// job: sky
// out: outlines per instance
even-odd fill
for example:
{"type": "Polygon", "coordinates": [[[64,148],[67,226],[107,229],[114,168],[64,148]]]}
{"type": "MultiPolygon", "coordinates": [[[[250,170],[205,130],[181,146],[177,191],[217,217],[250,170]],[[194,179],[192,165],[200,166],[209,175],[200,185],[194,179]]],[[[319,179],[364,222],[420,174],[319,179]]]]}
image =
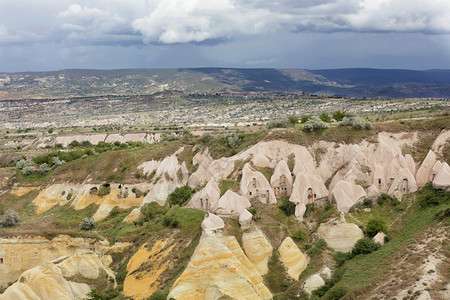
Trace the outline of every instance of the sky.
{"type": "Polygon", "coordinates": [[[319,69],[359,67],[416,69],[450,69],[450,0],[445,0],[0,0],[0,72],[39,71],[75,68],[104,69],[133,68],[222,67],[256,68],[265,67],[319,69]]]}

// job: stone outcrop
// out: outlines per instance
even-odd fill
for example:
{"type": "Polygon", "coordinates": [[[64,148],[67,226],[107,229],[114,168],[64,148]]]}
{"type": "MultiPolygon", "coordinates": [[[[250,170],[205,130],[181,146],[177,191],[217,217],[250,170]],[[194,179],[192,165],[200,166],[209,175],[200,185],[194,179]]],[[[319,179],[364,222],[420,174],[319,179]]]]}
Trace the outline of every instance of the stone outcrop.
{"type": "Polygon", "coordinates": [[[44,262],[50,261],[58,258],[71,256],[77,253],[83,253],[93,251],[100,256],[108,249],[109,244],[106,240],[102,241],[98,241],[94,239],[77,238],[73,238],[64,235],[60,235],[50,240],[40,236],[30,238],[24,237],[20,238],[0,239],[0,270],[0,286],[4,286],[9,283],[15,281],[23,272],[32,268],[44,262]]]}
{"type": "Polygon", "coordinates": [[[421,165],[417,172],[416,177],[416,181],[419,188],[424,186],[425,184],[431,180],[431,175],[433,167],[436,162],[436,157],[435,153],[431,150],[430,150],[421,165]]]}
{"type": "Polygon", "coordinates": [[[450,191],[450,169],[449,165],[445,162],[439,166],[439,171],[438,169],[437,173],[432,182],[433,187],[437,189],[442,189],[448,191],[450,191]]]}
{"type": "Polygon", "coordinates": [[[83,277],[91,279],[95,279],[99,278],[101,270],[105,272],[107,276],[113,280],[115,280],[115,276],[112,270],[108,267],[111,262],[111,258],[107,259],[107,256],[103,256],[101,260],[96,254],[91,252],[92,253],[78,253],[66,259],[57,265],[61,270],[62,275],[65,277],[72,277],[76,275],[80,275],[83,277]]]}
{"type": "Polygon", "coordinates": [[[184,271],[175,282],[170,291],[168,298],[179,299],[218,299],[222,297],[228,297],[234,299],[271,299],[272,295],[263,282],[263,278],[251,261],[245,255],[234,236],[224,236],[220,234],[216,234],[208,235],[204,234],[201,239],[188,265],[184,271]]]}
{"type": "Polygon", "coordinates": [[[292,191],[293,180],[288,166],[285,160],[281,160],[277,165],[272,176],[271,175],[270,183],[274,191],[276,197],[282,197],[291,195],[292,191]]]}
{"type": "Polygon", "coordinates": [[[318,175],[313,175],[307,174],[303,172],[299,172],[296,177],[293,187],[292,194],[289,200],[290,201],[296,204],[296,217],[301,220],[303,220],[303,215],[306,209],[306,205],[316,203],[316,201],[321,201],[326,199],[328,195],[328,191],[318,175]]]}
{"type": "Polygon", "coordinates": [[[140,210],[140,208],[134,208],[130,214],[129,214],[124,218],[123,222],[128,223],[132,223],[142,218],[143,216],[143,215],[140,210]]]}
{"type": "Polygon", "coordinates": [[[56,205],[64,205],[75,196],[78,191],[79,187],[74,185],[64,184],[54,184],[40,191],[39,195],[32,201],[37,207],[37,213],[43,212],[51,208],[56,205]]]}
{"type": "Polygon", "coordinates": [[[301,273],[306,269],[308,262],[306,254],[303,254],[297,246],[290,237],[286,237],[283,241],[279,247],[278,251],[280,255],[280,259],[286,267],[288,275],[293,279],[298,280],[301,273]]]}
{"type": "Polygon", "coordinates": [[[228,190],[219,200],[215,209],[214,208],[214,212],[219,215],[228,216],[240,216],[244,211],[252,205],[247,198],[236,193],[230,190],[228,190]]]}
{"type": "Polygon", "coordinates": [[[204,182],[210,182],[210,180],[214,176],[207,171],[209,167],[213,161],[213,159],[210,154],[208,147],[197,153],[195,155],[193,158],[193,165],[198,166],[196,171],[190,176],[188,181],[188,185],[193,188],[200,185],[204,182]]]}
{"type": "Polygon", "coordinates": [[[219,231],[223,229],[225,225],[223,220],[218,216],[214,214],[210,213],[208,213],[205,217],[201,224],[201,228],[208,234],[212,234],[219,231]]]}
{"type": "Polygon", "coordinates": [[[249,198],[257,197],[263,203],[272,204],[276,204],[277,202],[276,198],[272,189],[269,183],[262,173],[257,171],[253,171],[248,163],[243,167],[242,174],[242,178],[240,184],[240,189],[242,194],[249,198]]]}
{"type": "Polygon", "coordinates": [[[248,229],[250,227],[253,215],[246,209],[239,215],[239,223],[242,230],[248,229]]]}
{"type": "Polygon", "coordinates": [[[344,212],[348,212],[351,207],[360,200],[365,198],[367,195],[363,188],[359,185],[357,185],[353,182],[341,180],[335,186],[331,192],[332,197],[332,201],[336,203],[338,211],[344,212]]]}
{"type": "Polygon", "coordinates": [[[363,231],[355,224],[340,221],[332,220],[326,223],[322,223],[317,230],[317,234],[327,242],[327,245],[337,251],[344,252],[348,252],[352,250],[354,245],[356,241],[364,237],[363,231]]]}
{"type": "Polygon", "coordinates": [[[261,275],[265,275],[268,271],[268,260],[272,254],[273,248],[264,235],[258,228],[254,228],[253,230],[244,232],[242,236],[242,242],[245,253],[249,259],[255,266],[261,275]]]}
{"type": "Polygon", "coordinates": [[[216,208],[220,198],[220,191],[219,187],[217,183],[214,179],[211,179],[204,188],[199,191],[193,195],[191,199],[185,207],[195,208],[201,210],[214,212],[216,208]]]}
{"type": "Polygon", "coordinates": [[[54,299],[83,299],[90,290],[88,284],[72,282],[65,280],[61,272],[60,268],[52,263],[44,263],[24,272],[19,278],[18,282],[7,288],[5,292],[0,297],[0,299],[10,300],[11,299],[22,300],[37,299],[35,300],[54,299]]]}
{"type": "Polygon", "coordinates": [[[309,294],[310,294],[315,290],[324,285],[325,283],[324,279],[318,274],[314,274],[306,279],[304,284],[303,287],[304,291],[309,294]]]}
{"type": "Polygon", "coordinates": [[[384,245],[385,241],[386,234],[382,232],[378,232],[373,238],[373,242],[378,243],[382,245],[384,245]]]}
{"type": "Polygon", "coordinates": [[[158,280],[160,275],[169,267],[170,261],[170,256],[175,246],[171,238],[168,238],[163,240],[157,241],[152,245],[149,243],[145,244],[132,256],[127,265],[127,274],[123,284],[123,291],[124,295],[133,299],[148,299],[153,293],[157,291],[160,284],[158,280]]]}

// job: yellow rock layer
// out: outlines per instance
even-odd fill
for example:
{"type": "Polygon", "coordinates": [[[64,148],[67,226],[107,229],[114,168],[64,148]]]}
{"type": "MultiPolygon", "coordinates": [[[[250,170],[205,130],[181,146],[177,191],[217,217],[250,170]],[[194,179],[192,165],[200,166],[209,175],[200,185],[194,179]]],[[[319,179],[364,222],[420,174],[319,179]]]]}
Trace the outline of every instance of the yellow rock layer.
{"type": "Polygon", "coordinates": [[[167,298],[200,300],[201,299],[217,299],[224,296],[230,297],[234,299],[271,299],[272,295],[263,282],[263,278],[250,260],[245,255],[234,236],[223,236],[220,234],[202,236],[201,240],[188,266],[174,284],[167,298]]]}
{"type": "Polygon", "coordinates": [[[170,261],[168,257],[171,253],[175,245],[170,243],[173,241],[170,239],[166,239],[162,241],[156,241],[150,251],[147,244],[143,245],[130,260],[127,266],[127,275],[123,284],[123,294],[134,299],[146,299],[158,290],[158,277],[166,270],[169,265],[170,261]],[[144,267],[140,270],[137,270],[142,266],[144,267]]]}
{"type": "Polygon", "coordinates": [[[307,265],[307,259],[306,255],[301,252],[297,246],[290,237],[286,237],[278,249],[280,256],[281,261],[282,261],[287,269],[288,275],[294,279],[298,280],[301,273],[306,269],[307,265]]]}
{"type": "Polygon", "coordinates": [[[245,232],[242,236],[243,247],[245,252],[247,256],[250,260],[255,266],[258,270],[261,275],[267,274],[268,270],[268,260],[272,253],[273,249],[271,245],[260,230],[256,228],[255,230],[249,232],[245,232]]]}
{"type": "Polygon", "coordinates": [[[10,193],[14,195],[19,197],[24,195],[28,193],[37,189],[39,187],[18,187],[18,188],[11,190],[11,192],[10,193]]]}

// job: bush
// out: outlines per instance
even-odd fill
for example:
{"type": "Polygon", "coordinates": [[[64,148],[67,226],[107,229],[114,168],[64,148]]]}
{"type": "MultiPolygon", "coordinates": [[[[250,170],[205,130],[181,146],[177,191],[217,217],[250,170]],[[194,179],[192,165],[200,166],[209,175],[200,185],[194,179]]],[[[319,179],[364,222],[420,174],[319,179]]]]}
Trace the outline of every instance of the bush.
{"type": "Polygon", "coordinates": [[[35,173],[35,168],[32,166],[25,166],[22,171],[25,176],[30,175],[34,173],[35,173]]]}
{"type": "Polygon", "coordinates": [[[11,209],[8,209],[5,213],[1,220],[0,225],[3,227],[11,227],[15,225],[20,222],[21,222],[21,220],[18,214],[18,213],[11,209]]]}
{"type": "Polygon", "coordinates": [[[186,185],[186,186],[179,187],[174,190],[168,197],[168,202],[170,206],[179,205],[181,206],[188,201],[191,197],[193,192],[191,188],[190,187],[186,185]]]}
{"type": "Polygon", "coordinates": [[[164,209],[160,205],[155,202],[151,202],[153,203],[148,203],[144,205],[140,208],[140,210],[143,215],[143,217],[145,221],[149,221],[153,219],[157,216],[161,214],[164,214],[164,209]]]}
{"type": "Polygon", "coordinates": [[[339,122],[339,121],[343,121],[342,120],[346,115],[346,113],[345,112],[341,112],[340,110],[337,111],[332,114],[332,115],[335,120],[339,122]]]}
{"type": "Polygon", "coordinates": [[[450,192],[446,192],[442,190],[436,190],[430,185],[432,184],[428,184],[420,190],[418,195],[417,196],[417,200],[419,204],[422,209],[433,206],[437,206],[442,203],[449,202],[450,200],[450,192]]]}
{"type": "Polygon", "coordinates": [[[375,236],[378,232],[382,232],[387,233],[387,225],[385,220],[379,217],[374,217],[368,221],[366,228],[366,234],[371,238],[375,236]]]}
{"type": "Polygon", "coordinates": [[[303,241],[303,242],[307,240],[308,236],[308,234],[304,231],[300,229],[296,231],[291,235],[291,238],[297,241],[303,241]]]}
{"type": "Polygon", "coordinates": [[[272,120],[268,122],[267,127],[268,129],[275,128],[287,128],[289,124],[288,121],[289,120],[282,119],[280,120],[272,120]]]}
{"type": "Polygon", "coordinates": [[[320,254],[327,246],[326,240],[320,239],[318,240],[317,240],[312,244],[308,247],[307,253],[310,255],[315,254],[320,254]]]}
{"type": "Polygon", "coordinates": [[[39,171],[38,171],[40,175],[47,173],[48,171],[48,164],[44,163],[39,166],[39,171]]]}
{"type": "Polygon", "coordinates": [[[73,140],[68,146],[72,148],[80,147],[81,146],[80,142],[79,142],[75,140],[73,140]]]}
{"type": "Polygon", "coordinates": [[[294,125],[298,124],[299,118],[294,116],[290,116],[288,117],[288,121],[291,125],[296,126],[294,125]]]}
{"type": "Polygon", "coordinates": [[[203,143],[205,143],[211,140],[213,137],[211,133],[207,132],[208,133],[203,134],[201,139],[203,143]]]}
{"type": "Polygon", "coordinates": [[[345,295],[347,292],[347,288],[343,286],[333,286],[329,291],[327,297],[327,299],[332,300],[336,300],[340,299],[345,296],[345,295]]]}
{"type": "Polygon", "coordinates": [[[321,130],[326,129],[330,126],[328,124],[317,117],[313,117],[305,123],[303,127],[303,130],[307,132],[311,132],[317,130],[321,130]]]}
{"type": "Polygon", "coordinates": [[[167,297],[169,293],[168,291],[158,291],[156,292],[155,292],[147,299],[152,300],[163,300],[167,299],[167,297]]]}
{"type": "Polygon", "coordinates": [[[361,254],[367,254],[371,253],[376,250],[380,247],[380,244],[376,243],[373,242],[371,238],[365,237],[361,239],[360,239],[356,242],[354,247],[352,250],[352,255],[355,256],[361,254]]]}
{"type": "Polygon", "coordinates": [[[16,164],[16,168],[17,170],[21,170],[28,166],[32,166],[32,162],[24,159],[20,159],[16,164]]]}
{"type": "Polygon", "coordinates": [[[102,184],[99,189],[97,193],[97,195],[101,197],[102,196],[104,196],[110,194],[111,190],[110,184],[102,184]]]}
{"type": "Polygon", "coordinates": [[[53,157],[52,162],[53,166],[55,167],[60,166],[66,163],[64,160],[60,160],[59,157],[55,156],[57,157],[53,157]]]}
{"type": "Polygon", "coordinates": [[[356,129],[372,129],[372,127],[370,123],[368,122],[366,122],[361,118],[357,116],[350,116],[352,117],[347,116],[342,119],[342,121],[338,124],[341,126],[351,126],[356,129]]]}
{"type": "Polygon", "coordinates": [[[281,204],[279,205],[279,209],[280,209],[284,212],[286,216],[289,216],[295,214],[295,210],[296,206],[293,202],[290,202],[288,197],[284,197],[279,200],[281,200],[281,204]]]}
{"type": "Polygon", "coordinates": [[[86,217],[86,218],[83,219],[80,224],[80,229],[87,231],[93,229],[95,226],[95,221],[91,218],[86,217]]]}
{"type": "Polygon", "coordinates": [[[398,205],[400,203],[396,198],[389,195],[383,193],[377,200],[377,204],[381,206],[386,205],[384,204],[390,203],[395,206],[396,205],[398,205]]]}
{"type": "Polygon", "coordinates": [[[305,115],[301,117],[301,123],[303,124],[305,123],[312,118],[310,115],[305,115]]]}
{"type": "Polygon", "coordinates": [[[344,253],[339,251],[334,254],[333,253],[333,257],[336,261],[338,266],[340,266],[344,264],[346,260],[351,259],[352,257],[351,253],[344,253]]]}
{"type": "Polygon", "coordinates": [[[323,112],[319,117],[322,121],[329,123],[331,122],[331,118],[329,114],[327,112],[323,112]]]}

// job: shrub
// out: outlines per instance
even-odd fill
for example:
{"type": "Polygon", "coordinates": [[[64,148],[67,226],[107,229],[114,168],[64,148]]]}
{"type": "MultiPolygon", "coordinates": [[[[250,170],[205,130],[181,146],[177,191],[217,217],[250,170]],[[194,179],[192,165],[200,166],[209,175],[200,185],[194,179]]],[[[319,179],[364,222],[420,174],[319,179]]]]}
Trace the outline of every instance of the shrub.
{"type": "Polygon", "coordinates": [[[360,239],[356,242],[354,247],[352,250],[352,255],[355,256],[361,254],[368,254],[378,249],[381,246],[377,243],[374,243],[371,238],[365,237],[361,239],[360,239]]]}
{"type": "Polygon", "coordinates": [[[333,286],[329,291],[327,297],[327,299],[332,300],[336,300],[340,299],[345,296],[345,295],[347,292],[347,288],[343,286],[333,286]]]}
{"type": "Polygon", "coordinates": [[[313,117],[305,123],[303,127],[303,130],[307,132],[311,132],[317,130],[321,130],[326,129],[330,126],[328,124],[317,117],[313,117]]]}
{"type": "Polygon", "coordinates": [[[368,221],[366,228],[366,232],[369,237],[374,237],[378,232],[382,232],[387,233],[387,225],[385,220],[379,217],[374,217],[368,221]]]}
{"type": "Polygon", "coordinates": [[[318,240],[317,240],[312,244],[309,247],[307,251],[307,253],[311,255],[314,254],[320,254],[327,246],[326,240],[320,239],[318,240]]]}
{"type": "Polygon", "coordinates": [[[188,201],[191,197],[193,192],[191,188],[190,187],[186,185],[186,186],[179,187],[174,190],[168,197],[168,202],[170,206],[179,205],[181,206],[188,201]]]}
{"type": "Polygon", "coordinates": [[[291,235],[291,238],[297,241],[306,241],[308,237],[308,234],[304,231],[300,229],[296,231],[291,235]]]}
{"type": "Polygon", "coordinates": [[[288,127],[288,120],[284,119],[279,119],[281,120],[272,120],[267,123],[267,127],[268,129],[275,128],[284,128],[288,127]]]}
{"type": "Polygon", "coordinates": [[[56,167],[62,165],[66,163],[64,160],[60,160],[59,157],[55,156],[57,157],[53,157],[52,162],[54,167],[56,167]]]}
{"type": "Polygon", "coordinates": [[[293,202],[290,202],[288,197],[284,197],[282,198],[281,199],[281,203],[279,207],[285,214],[287,216],[289,216],[295,214],[295,210],[296,206],[293,202]]]}
{"type": "Polygon", "coordinates": [[[339,121],[343,121],[342,120],[346,115],[346,113],[345,112],[341,112],[340,110],[337,111],[332,114],[332,115],[335,120],[339,122],[339,121]]]}
{"type": "Polygon", "coordinates": [[[331,122],[331,118],[329,114],[327,112],[323,112],[319,117],[322,121],[329,123],[331,122]]]}
{"type": "Polygon", "coordinates": [[[80,147],[81,145],[78,141],[74,140],[68,145],[68,146],[72,148],[80,147]]]}
{"type": "Polygon", "coordinates": [[[444,203],[450,201],[450,192],[446,192],[441,190],[436,190],[430,185],[432,184],[428,184],[420,190],[418,196],[417,195],[417,200],[422,209],[433,206],[437,206],[442,203],[444,203]]]}
{"type": "Polygon", "coordinates": [[[35,168],[33,166],[29,165],[30,166],[25,166],[22,171],[25,176],[30,175],[34,173],[35,173],[35,168]]]}
{"type": "Polygon", "coordinates": [[[16,168],[17,170],[21,170],[28,166],[32,166],[32,162],[24,159],[20,159],[16,164],[16,168]]]}
{"type": "Polygon", "coordinates": [[[339,124],[341,126],[351,126],[356,129],[372,129],[372,127],[370,123],[368,122],[366,122],[361,118],[357,116],[345,116],[339,124]]]}
{"type": "Polygon", "coordinates": [[[18,213],[11,209],[8,209],[5,213],[1,221],[1,226],[4,227],[11,227],[15,225],[20,222],[21,222],[21,220],[18,214],[18,213]]]}
{"type": "Polygon", "coordinates": [[[396,205],[400,203],[396,198],[386,194],[382,194],[377,200],[378,205],[382,206],[388,203],[390,203],[395,206],[396,205]]]}
{"type": "Polygon", "coordinates": [[[169,293],[170,292],[166,291],[162,290],[164,291],[157,291],[152,294],[148,299],[151,300],[163,300],[167,299],[167,297],[169,293]]]}
{"type": "Polygon", "coordinates": [[[39,168],[39,174],[44,174],[48,172],[48,164],[44,163],[40,165],[39,168]]]}
{"type": "Polygon", "coordinates": [[[205,143],[211,140],[213,137],[211,133],[208,132],[204,134],[203,135],[201,139],[203,143],[205,143]]]}
{"type": "Polygon", "coordinates": [[[295,124],[298,124],[299,119],[298,117],[290,116],[288,117],[288,121],[290,124],[295,126],[295,124]]]}
{"type": "Polygon", "coordinates": [[[309,115],[305,115],[301,117],[301,123],[303,124],[307,122],[307,121],[311,119],[311,116],[309,115]]]}
{"type": "Polygon", "coordinates": [[[344,264],[346,260],[351,259],[352,256],[351,253],[344,253],[339,251],[334,254],[333,253],[333,257],[336,261],[338,266],[340,266],[344,264]]]}
{"type": "Polygon", "coordinates": [[[155,218],[157,215],[165,213],[162,207],[158,204],[155,202],[151,202],[153,203],[148,203],[141,207],[140,210],[143,215],[143,217],[145,221],[149,221],[155,218]]]}
{"type": "Polygon", "coordinates": [[[369,198],[365,198],[363,201],[363,206],[371,208],[373,205],[373,203],[371,199],[369,198]]]}
{"type": "Polygon", "coordinates": [[[80,229],[87,231],[93,229],[95,226],[95,221],[91,218],[86,217],[86,218],[83,219],[80,224],[80,229]]]}

